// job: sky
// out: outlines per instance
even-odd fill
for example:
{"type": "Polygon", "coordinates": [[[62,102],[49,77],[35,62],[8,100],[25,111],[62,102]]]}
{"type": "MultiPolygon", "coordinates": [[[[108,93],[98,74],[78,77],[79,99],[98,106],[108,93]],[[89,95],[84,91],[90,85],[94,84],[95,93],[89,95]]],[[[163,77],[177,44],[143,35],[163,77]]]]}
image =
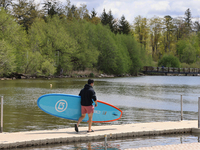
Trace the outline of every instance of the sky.
{"type": "MultiPolygon", "coordinates": [[[[131,23],[133,22],[135,17],[139,16],[139,15],[143,17],[150,18],[154,16],[165,17],[163,16],[169,15],[174,18],[175,17],[183,17],[185,13],[185,11],[189,8],[192,14],[192,17],[196,18],[200,18],[200,0],[70,0],[72,5],[73,4],[79,7],[81,3],[82,4],[86,4],[89,11],[90,13],[94,8],[97,13],[99,13],[96,15],[100,16],[102,14],[104,7],[107,13],[110,9],[111,10],[114,17],[120,19],[123,14],[127,20],[131,23]]],[[[60,2],[64,3],[67,1],[65,0],[59,0],[60,2]]]]}

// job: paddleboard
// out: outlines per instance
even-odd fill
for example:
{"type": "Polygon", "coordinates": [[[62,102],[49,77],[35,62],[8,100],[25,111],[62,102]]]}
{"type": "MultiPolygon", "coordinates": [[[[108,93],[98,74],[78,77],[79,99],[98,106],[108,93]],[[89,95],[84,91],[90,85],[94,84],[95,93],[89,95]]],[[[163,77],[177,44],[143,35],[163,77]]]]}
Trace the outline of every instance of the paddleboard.
{"type": "MultiPolygon", "coordinates": [[[[78,120],[81,115],[81,98],[80,96],[65,94],[60,94],[56,93],[54,94],[50,94],[42,95],[42,96],[38,98],[37,103],[38,107],[45,112],[49,114],[54,116],[71,120],[78,121],[78,120]]],[[[118,108],[108,103],[98,100],[97,101],[98,105],[99,106],[95,107],[93,117],[93,122],[96,123],[110,122],[118,120],[121,118],[123,112],[118,108]]],[[[86,117],[82,120],[85,122],[87,122],[89,118],[88,119],[88,115],[86,115],[86,117]]],[[[95,103],[92,104],[95,105],[95,103]]]]}

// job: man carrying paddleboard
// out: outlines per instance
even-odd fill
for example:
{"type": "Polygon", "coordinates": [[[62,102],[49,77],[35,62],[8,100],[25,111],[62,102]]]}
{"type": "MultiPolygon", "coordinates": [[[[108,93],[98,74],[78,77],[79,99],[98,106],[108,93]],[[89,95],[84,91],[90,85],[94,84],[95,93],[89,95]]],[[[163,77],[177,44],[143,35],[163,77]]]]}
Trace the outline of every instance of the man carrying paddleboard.
{"type": "Polygon", "coordinates": [[[88,79],[88,85],[87,83],[81,91],[80,90],[79,96],[81,96],[81,114],[82,114],[77,123],[76,125],[75,123],[75,131],[78,132],[79,132],[78,127],[81,121],[85,118],[87,112],[89,118],[88,123],[88,131],[86,132],[95,132],[91,129],[92,123],[92,119],[94,111],[94,106],[92,104],[94,99],[95,105],[96,108],[97,106],[97,100],[96,102],[97,98],[95,92],[93,88],[94,82],[94,80],[90,79],[88,79]]]}

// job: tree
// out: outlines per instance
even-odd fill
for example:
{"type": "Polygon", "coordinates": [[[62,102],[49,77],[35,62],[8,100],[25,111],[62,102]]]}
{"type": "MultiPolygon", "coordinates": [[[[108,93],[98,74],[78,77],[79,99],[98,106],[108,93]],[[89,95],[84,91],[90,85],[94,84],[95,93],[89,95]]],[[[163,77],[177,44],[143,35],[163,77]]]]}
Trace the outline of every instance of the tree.
{"type": "Polygon", "coordinates": [[[200,25],[199,21],[195,21],[194,26],[195,31],[198,32],[200,31],[200,25]]]}
{"type": "Polygon", "coordinates": [[[81,19],[88,19],[89,21],[90,17],[89,12],[87,8],[87,5],[83,4],[81,4],[81,5],[78,9],[78,13],[81,19]]]}
{"type": "Polygon", "coordinates": [[[114,18],[112,14],[112,13],[111,9],[108,13],[108,15],[105,11],[105,9],[104,9],[102,14],[101,17],[101,23],[106,26],[107,25],[108,25],[111,31],[116,34],[118,33],[118,27],[117,22],[114,18]]]}
{"type": "Polygon", "coordinates": [[[173,21],[174,29],[175,31],[174,32],[176,37],[176,41],[180,40],[182,38],[186,31],[184,30],[186,29],[185,26],[185,22],[184,22],[182,17],[177,17],[179,18],[174,18],[173,21]]]}
{"type": "Polygon", "coordinates": [[[28,32],[28,30],[31,26],[34,21],[35,18],[40,17],[41,17],[42,14],[40,10],[39,9],[39,5],[34,4],[34,2],[28,2],[28,0],[18,0],[16,1],[18,2],[13,4],[13,9],[14,17],[15,17],[17,22],[24,27],[27,32],[28,32]]]}
{"type": "Polygon", "coordinates": [[[93,10],[91,12],[91,18],[97,17],[97,13],[93,7],[93,10]]]}
{"type": "Polygon", "coordinates": [[[142,47],[143,45],[145,50],[146,49],[149,35],[149,26],[147,20],[148,22],[147,18],[143,18],[140,16],[139,16],[135,18],[134,23],[134,32],[136,36],[137,40],[141,45],[142,47]]]}
{"type": "Polygon", "coordinates": [[[47,16],[53,17],[55,15],[61,16],[59,17],[62,18],[64,14],[64,9],[62,5],[59,1],[53,0],[44,0],[46,1],[42,4],[44,5],[43,8],[46,13],[46,15],[49,15],[47,16]]]}
{"type": "Polygon", "coordinates": [[[184,62],[188,64],[191,64],[195,62],[196,60],[196,51],[194,47],[189,43],[187,43],[185,48],[183,50],[182,59],[181,57],[182,62],[184,62]]]}
{"type": "Polygon", "coordinates": [[[142,66],[143,65],[144,65],[146,60],[145,56],[146,54],[141,53],[141,49],[142,49],[140,45],[137,42],[133,36],[129,35],[119,35],[124,38],[122,40],[124,46],[124,50],[126,49],[127,50],[130,61],[129,68],[129,73],[133,75],[137,75],[139,71],[142,66]]]}
{"type": "Polygon", "coordinates": [[[197,59],[200,54],[200,48],[198,36],[194,35],[190,35],[187,39],[183,39],[178,41],[177,46],[177,53],[179,57],[179,60],[183,63],[191,64],[195,62],[196,62],[197,59]]]}
{"type": "Polygon", "coordinates": [[[125,16],[123,14],[119,22],[120,26],[119,24],[119,33],[122,34],[129,34],[130,32],[130,26],[127,20],[125,20],[125,16]]]}
{"type": "Polygon", "coordinates": [[[15,68],[16,70],[16,66],[15,64],[16,58],[14,54],[15,49],[8,43],[3,40],[0,40],[0,73],[1,77],[3,75],[7,75],[11,74],[11,73],[16,71],[15,68]]]}
{"type": "Polygon", "coordinates": [[[187,30],[186,29],[188,35],[189,32],[191,32],[192,21],[191,18],[192,17],[190,9],[188,8],[185,12],[185,19],[184,17],[185,21],[185,22],[187,30]]]}
{"type": "MultiPolygon", "coordinates": [[[[20,25],[17,24],[12,16],[6,13],[6,11],[2,8],[0,11],[0,41],[6,41],[1,44],[4,45],[9,45],[4,48],[5,51],[8,51],[6,50],[10,51],[8,56],[12,58],[13,57],[9,55],[11,51],[13,56],[14,54],[16,62],[12,64],[14,65],[12,66],[16,66],[15,71],[18,72],[22,73],[24,72],[24,68],[27,62],[27,51],[29,51],[28,44],[27,36],[25,32],[20,25]]],[[[12,60],[11,62],[13,62],[12,60]]]]}
{"type": "Polygon", "coordinates": [[[0,3],[0,7],[2,7],[6,10],[8,10],[9,6],[13,5],[12,4],[12,1],[14,0],[1,0],[0,3]]]}
{"type": "Polygon", "coordinates": [[[152,17],[154,18],[150,19],[150,44],[152,48],[152,56],[154,59],[155,60],[156,60],[159,54],[159,46],[161,35],[162,27],[161,18],[157,17],[152,17]]]}
{"type": "Polygon", "coordinates": [[[172,55],[165,55],[159,60],[158,65],[158,66],[171,67],[179,68],[180,67],[180,63],[177,57],[176,57],[172,55]]]}
{"type": "Polygon", "coordinates": [[[169,16],[165,16],[164,19],[164,29],[163,27],[164,31],[164,36],[163,40],[164,39],[163,41],[164,45],[164,49],[165,53],[170,52],[171,43],[173,42],[172,40],[172,36],[174,31],[173,22],[172,24],[173,19],[172,17],[168,15],[169,16]],[[168,48],[168,52],[167,50],[168,48]]]}
{"type": "Polygon", "coordinates": [[[118,32],[116,26],[116,21],[113,16],[112,13],[111,9],[108,14],[108,23],[111,31],[116,34],[118,32]]]}
{"type": "Polygon", "coordinates": [[[91,35],[95,34],[89,29],[92,28],[93,28],[93,24],[89,23],[84,20],[81,21],[75,20],[72,22],[68,23],[68,24],[66,27],[67,32],[69,33],[70,37],[76,41],[76,47],[75,47],[73,52],[70,56],[70,60],[72,65],[73,65],[73,70],[84,70],[87,68],[93,68],[94,65],[96,65],[98,58],[99,52],[98,54],[97,48],[93,46],[93,42],[91,42],[93,39],[91,35]]]}
{"type": "Polygon", "coordinates": [[[105,10],[104,8],[102,15],[101,13],[101,18],[100,16],[101,20],[101,23],[104,25],[110,24],[109,23],[108,19],[109,21],[108,16],[108,15],[105,10]]]}

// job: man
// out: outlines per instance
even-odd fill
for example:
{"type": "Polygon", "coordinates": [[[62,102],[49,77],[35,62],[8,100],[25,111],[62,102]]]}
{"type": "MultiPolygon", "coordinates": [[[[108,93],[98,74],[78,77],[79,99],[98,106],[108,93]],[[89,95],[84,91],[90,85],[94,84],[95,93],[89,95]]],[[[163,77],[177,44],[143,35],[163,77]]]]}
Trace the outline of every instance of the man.
{"type": "Polygon", "coordinates": [[[81,96],[81,114],[82,114],[77,123],[76,125],[75,123],[75,131],[78,132],[78,127],[81,121],[85,118],[87,112],[89,118],[88,123],[88,131],[86,132],[95,132],[91,129],[92,123],[92,119],[94,111],[94,106],[92,104],[94,99],[95,105],[95,107],[97,107],[97,103],[96,99],[97,100],[95,92],[93,88],[94,82],[94,80],[90,79],[88,79],[88,84],[85,85],[84,88],[80,91],[79,96],[81,96]]]}

